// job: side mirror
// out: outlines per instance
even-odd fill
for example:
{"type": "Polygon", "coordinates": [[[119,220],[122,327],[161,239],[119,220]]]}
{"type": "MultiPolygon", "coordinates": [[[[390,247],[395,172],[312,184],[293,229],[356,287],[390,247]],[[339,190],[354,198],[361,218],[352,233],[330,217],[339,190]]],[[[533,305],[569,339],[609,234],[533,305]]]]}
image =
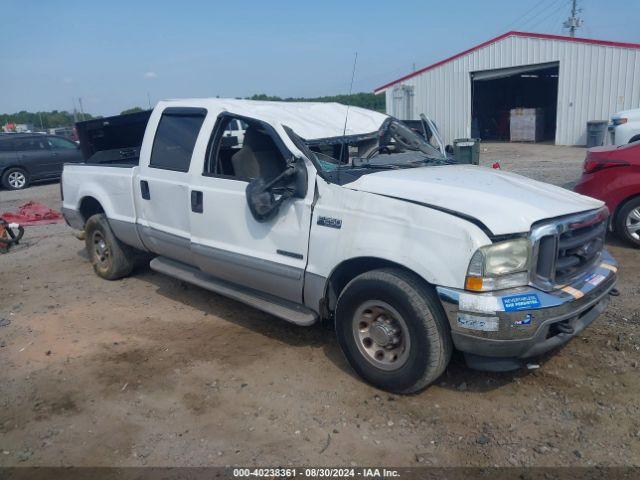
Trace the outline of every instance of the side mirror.
{"type": "Polygon", "coordinates": [[[261,178],[254,179],[248,185],[246,189],[246,195],[249,208],[254,218],[259,222],[265,222],[274,217],[277,213],[281,204],[290,197],[305,198],[308,185],[308,173],[305,165],[303,159],[294,159],[282,173],[273,179],[267,182],[261,178]]]}

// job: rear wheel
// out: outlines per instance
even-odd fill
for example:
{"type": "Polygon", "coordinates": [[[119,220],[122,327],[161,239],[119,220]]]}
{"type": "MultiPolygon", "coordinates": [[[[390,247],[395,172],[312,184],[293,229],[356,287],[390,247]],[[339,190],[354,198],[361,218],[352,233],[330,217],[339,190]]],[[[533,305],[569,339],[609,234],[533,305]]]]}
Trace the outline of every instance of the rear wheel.
{"type": "Polygon", "coordinates": [[[619,237],[636,247],[640,249],[640,197],[636,197],[628,201],[621,206],[614,220],[614,230],[619,237]]]}
{"type": "Polygon", "coordinates": [[[13,167],[6,170],[2,176],[2,182],[3,186],[7,189],[14,190],[19,190],[25,188],[29,185],[29,176],[27,172],[23,169],[18,167],[13,167]]]}
{"type": "Polygon", "coordinates": [[[450,359],[452,346],[449,329],[445,314],[434,291],[416,275],[397,269],[382,269],[365,273],[357,277],[348,284],[339,297],[336,312],[336,330],[339,343],[347,359],[356,372],[368,382],[381,389],[399,393],[412,393],[421,390],[437,379],[444,371],[450,359]]]}
{"type": "Polygon", "coordinates": [[[131,273],[134,266],[135,254],[133,249],[119,241],[112,232],[107,220],[106,214],[97,214],[90,217],[87,221],[85,227],[85,243],[89,259],[97,275],[108,280],[115,280],[126,276],[131,273]]]}

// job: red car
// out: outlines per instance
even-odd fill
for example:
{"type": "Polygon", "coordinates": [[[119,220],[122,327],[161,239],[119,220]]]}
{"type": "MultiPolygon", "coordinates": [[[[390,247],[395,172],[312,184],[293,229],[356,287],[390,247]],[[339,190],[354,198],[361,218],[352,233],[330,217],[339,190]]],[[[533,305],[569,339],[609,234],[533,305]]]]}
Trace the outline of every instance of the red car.
{"type": "Polygon", "coordinates": [[[578,193],[596,198],[605,202],[611,213],[611,224],[615,233],[621,238],[640,249],[640,140],[620,146],[609,146],[595,147],[588,150],[584,164],[584,170],[581,178],[574,189],[578,193]]]}

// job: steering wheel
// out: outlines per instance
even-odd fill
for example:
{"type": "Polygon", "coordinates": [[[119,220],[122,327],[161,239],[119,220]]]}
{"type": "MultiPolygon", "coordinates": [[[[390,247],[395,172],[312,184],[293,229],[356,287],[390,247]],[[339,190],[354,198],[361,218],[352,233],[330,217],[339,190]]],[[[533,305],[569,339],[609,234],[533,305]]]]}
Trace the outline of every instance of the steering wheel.
{"type": "MultiPolygon", "coordinates": [[[[393,137],[399,144],[405,148],[413,150],[417,148],[414,141],[409,137],[407,136],[407,132],[404,131],[404,129],[396,124],[391,124],[390,128],[393,137]]],[[[413,135],[413,132],[408,131],[413,135]]]]}

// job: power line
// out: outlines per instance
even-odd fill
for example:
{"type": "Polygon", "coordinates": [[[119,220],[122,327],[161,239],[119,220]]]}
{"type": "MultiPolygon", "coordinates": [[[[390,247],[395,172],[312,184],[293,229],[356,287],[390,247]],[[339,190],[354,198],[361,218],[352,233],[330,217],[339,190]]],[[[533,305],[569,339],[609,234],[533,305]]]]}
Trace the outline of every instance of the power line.
{"type": "Polygon", "coordinates": [[[531,28],[536,28],[538,25],[545,24],[543,23],[564,8],[566,8],[566,4],[564,0],[557,8],[553,10],[547,15],[531,26],[531,28]]]}
{"type": "Polygon", "coordinates": [[[511,22],[507,28],[507,30],[510,30],[515,27],[518,23],[519,22],[543,4],[549,0],[541,0],[537,2],[534,5],[524,13],[511,22]]]}

